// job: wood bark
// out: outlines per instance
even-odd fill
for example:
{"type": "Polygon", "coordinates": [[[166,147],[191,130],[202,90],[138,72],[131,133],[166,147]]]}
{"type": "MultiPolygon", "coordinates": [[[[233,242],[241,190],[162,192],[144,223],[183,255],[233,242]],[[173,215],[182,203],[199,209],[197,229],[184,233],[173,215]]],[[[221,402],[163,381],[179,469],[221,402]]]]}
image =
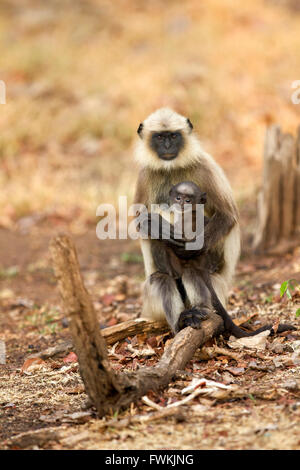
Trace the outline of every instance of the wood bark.
{"type": "Polygon", "coordinates": [[[75,249],[70,239],[66,236],[62,235],[55,238],[52,242],[50,246],[54,269],[66,314],[69,318],[70,322],[70,329],[73,341],[78,358],[80,371],[85,387],[87,393],[92,403],[96,405],[97,410],[108,411],[107,404],[107,396],[117,396],[121,390],[115,375],[111,368],[108,358],[107,350],[104,338],[100,333],[92,301],[84,286],[75,249]]]}
{"type": "Polygon", "coordinates": [[[257,252],[268,252],[281,253],[299,244],[300,228],[300,158],[299,154],[300,150],[300,129],[296,138],[291,135],[282,133],[279,126],[275,125],[267,129],[264,152],[264,165],[262,189],[258,197],[258,227],[255,234],[253,246],[257,252]]]}
{"type": "MultiPolygon", "coordinates": [[[[150,321],[144,318],[138,318],[133,320],[129,320],[110,327],[107,327],[101,330],[101,333],[104,338],[107,345],[112,345],[119,341],[121,341],[128,337],[143,334],[152,335],[165,333],[170,330],[170,329],[166,322],[160,321],[150,321]]],[[[28,358],[40,358],[45,359],[66,353],[72,350],[73,346],[74,346],[72,340],[68,340],[51,347],[50,347],[40,352],[29,355],[28,358]]]]}
{"type": "Polygon", "coordinates": [[[107,345],[111,345],[128,337],[129,336],[133,336],[144,333],[149,334],[161,334],[166,332],[170,330],[170,329],[166,322],[160,321],[150,321],[141,317],[136,319],[127,321],[101,330],[101,333],[105,339],[107,345]]]}
{"type": "Polygon", "coordinates": [[[208,319],[202,323],[201,329],[197,330],[188,327],[178,333],[172,341],[170,345],[166,347],[163,355],[157,364],[152,367],[143,367],[136,372],[118,373],[114,372],[109,363],[105,340],[99,328],[91,299],[83,284],[76,253],[74,245],[67,236],[62,235],[55,238],[51,243],[51,251],[54,268],[64,305],[65,311],[70,320],[70,328],[79,363],[80,371],[89,398],[101,416],[110,411],[115,411],[127,407],[151,390],[157,390],[167,386],[178,370],[182,370],[195,353],[196,349],[212,337],[223,331],[223,322],[220,316],[212,313],[208,319]]]}

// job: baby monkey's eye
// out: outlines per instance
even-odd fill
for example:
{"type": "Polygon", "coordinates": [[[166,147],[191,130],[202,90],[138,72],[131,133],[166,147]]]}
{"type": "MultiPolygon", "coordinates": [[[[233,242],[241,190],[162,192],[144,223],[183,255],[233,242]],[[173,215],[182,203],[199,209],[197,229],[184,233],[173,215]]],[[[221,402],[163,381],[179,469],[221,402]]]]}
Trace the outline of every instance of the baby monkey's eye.
{"type": "Polygon", "coordinates": [[[192,201],[190,199],[186,199],[185,201],[186,203],[190,203],[192,201]]]}
{"type": "Polygon", "coordinates": [[[176,199],[177,200],[179,201],[181,199],[180,196],[177,196],[176,199]]]}

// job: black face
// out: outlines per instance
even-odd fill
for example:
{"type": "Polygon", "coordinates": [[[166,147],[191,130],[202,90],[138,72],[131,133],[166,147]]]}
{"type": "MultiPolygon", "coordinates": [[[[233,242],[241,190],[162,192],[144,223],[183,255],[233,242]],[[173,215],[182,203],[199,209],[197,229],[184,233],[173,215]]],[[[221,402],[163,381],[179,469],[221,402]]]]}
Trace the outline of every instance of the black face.
{"type": "Polygon", "coordinates": [[[200,204],[205,204],[207,200],[206,193],[201,191],[197,185],[192,182],[182,182],[172,187],[169,194],[170,198],[170,204],[179,204],[184,211],[184,204],[193,204],[191,205],[200,204]]]}
{"type": "Polygon", "coordinates": [[[169,131],[164,131],[160,132],[154,132],[151,136],[150,141],[150,145],[153,150],[157,153],[158,157],[164,160],[170,161],[176,158],[179,152],[184,146],[184,141],[181,131],[175,131],[173,132],[169,131]]]}
{"type": "Polygon", "coordinates": [[[184,194],[181,194],[178,192],[173,194],[172,203],[179,204],[183,210],[184,203],[185,204],[192,204],[192,205],[196,204],[196,200],[195,196],[188,195],[184,194]]]}

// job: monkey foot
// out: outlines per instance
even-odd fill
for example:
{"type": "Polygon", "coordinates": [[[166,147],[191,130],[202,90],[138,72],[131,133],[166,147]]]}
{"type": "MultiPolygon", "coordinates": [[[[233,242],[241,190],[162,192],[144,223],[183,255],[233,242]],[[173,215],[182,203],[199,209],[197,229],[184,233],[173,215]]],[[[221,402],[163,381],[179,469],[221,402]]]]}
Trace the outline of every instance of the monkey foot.
{"type": "Polygon", "coordinates": [[[200,310],[194,307],[194,308],[189,309],[182,312],[179,317],[177,327],[177,331],[179,331],[184,328],[188,326],[189,326],[195,329],[199,329],[201,326],[201,322],[206,319],[208,318],[208,312],[204,310],[200,310]]]}

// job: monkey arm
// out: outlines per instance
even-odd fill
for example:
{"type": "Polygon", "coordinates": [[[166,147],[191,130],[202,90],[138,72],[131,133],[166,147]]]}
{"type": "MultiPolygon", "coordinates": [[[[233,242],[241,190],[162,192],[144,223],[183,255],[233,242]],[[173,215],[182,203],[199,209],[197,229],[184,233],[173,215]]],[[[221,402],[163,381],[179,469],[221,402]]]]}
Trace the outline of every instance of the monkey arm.
{"type": "MultiPolygon", "coordinates": [[[[206,253],[215,247],[219,242],[223,240],[233,227],[236,223],[233,217],[229,215],[218,212],[215,213],[211,218],[205,217],[204,222],[205,229],[204,232],[204,240],[203,247],[198,250],[187,250],[182,244],[172,247],[174,252],[179,258],[187,260],[197,257],[206,253]]],[[[195,236],[197,237],[203,237],[203,233],[202,231],[195,236]]]]}
{"type": "Polygon", "coordinates": [[[227,214],[219,212],[215,212],[213,216],[209,220],[209,221],[205,227],[204,238],[204,245],[201,252],[206,252],[214,247],[227,236],[230,231],[236,223],[233,217],[227,214]]]}
{"type": "MultiPolygon", "coordinates": [[[[205,222],[204,241],[204,245],[200,253],[207,252],[224,240],[231,230],[238,222],[238,211],[232,195],[231,189],[225,176],[217,165],[213,161],[207,162],[202,165],[202,166],[195,175],[195,182],[200,181],[198,183],[202,190],[206,192],[207,198],[206,211],[210,217],[207,224],[205,222]]],[[[199,234],[201,237],[203,234],[199,234]]]]}
{"type": "Polygon", "coordinates": [[[143,219],[140,223],[139,230],[141,234],[147,236],[151,235],[151,233],[155,234],[155,240],[158,240],[168,244],[169,245],[184,248],[185,244],[185,240],[181,239],[180,236],[182,234],[178,234],[174,228],[174,226],[167,221],[159,214],[155,214],[147,213],[143,219]]]}
{"type": "MultiPolygon", "coordinates": [[[[185,242],[180,240],[180,236],[174,231],[174,226],[168,222],[159,215],[155,214],[155,217],[152,217],[151,213],[148,213],[139,224],[137,228],[142,235],[149,236],[151,233],[151,228],[158,236],[157,240],[167,241],[173,246],[177,246],[184,247],[185,242]]],[[[135,192],[134,201],[135,204],[142,204],[148,207],[149,200],[148,197],[148,192],[146,188],[149,186],[145,170],[141,170],[139,174],[135,192]]]]}

